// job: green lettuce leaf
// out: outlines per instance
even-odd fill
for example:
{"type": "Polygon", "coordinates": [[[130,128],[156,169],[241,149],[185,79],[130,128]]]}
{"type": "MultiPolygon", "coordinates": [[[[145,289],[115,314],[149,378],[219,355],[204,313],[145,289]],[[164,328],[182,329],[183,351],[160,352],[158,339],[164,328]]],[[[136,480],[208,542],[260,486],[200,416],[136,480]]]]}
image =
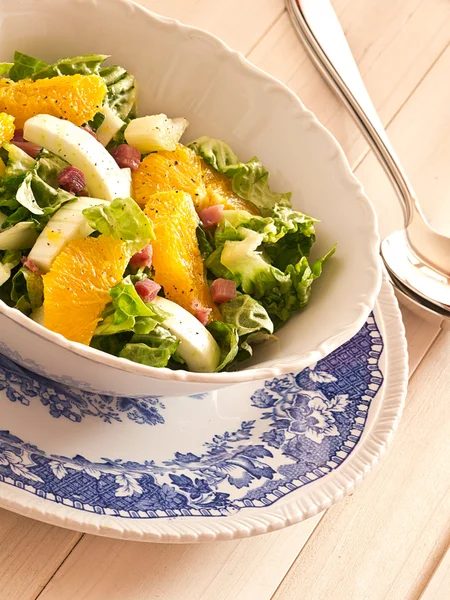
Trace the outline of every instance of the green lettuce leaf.
{"type": "Polygon", "coordinates": [[[44,211],[40,207],[36,201],[32,187],[33,175],[31,171],[25,178],[19,187],[17,191],[16,198],[17,202],[27,209],[30,212],[37,215],[43,215],[44,211]]]}
{"type": "Polygon", "coordinates": [[[204,260],[209,257],[213,250],[212,241],[209,237],[202,224],[200,223],[196,230],[196,234],[200,252],[203,259],[204,260]]]}
{"type": "Polygon", "coordinates": [[[135,362],[149,366],[161,368],[166,367],[171,357],[176,351],[180,341],[175,337],[166,329],[158,325],[153,331],[145,335],[135,334],[120,352],[119,356],[135,362]]]}
{"type": "Polygon", "coordinates": [[[5,221],[1,224],[0,230],[3,231],[10,228],[19,223],[23,222],[28,221],[34,224],[36,232],[38,228],[32,217],[31,213],[25,208],[17,204],[18,208],[12,211],[5,221]]]}
{"type": "Polygon", "coordinates": [[[0,76],[4,76],[8,74],[11,68],[13,67],[14,63],[9,63],[3,62],[1,63],[0,64],[0,76]]]}
{"type": "MultiPolygon", "coordinates": [[[[0,232],[0,250],[14,251],[31,248],[36,241],[38,234],[35,225],[32,221],[25,221],[23,222],[19,222],[6,229],[2,229],[0,232]]],[[[4,222],[4,224],[8,222],[9,218],[4,222]]]]}
{"type": "Polygon", "coordinates": [[[5,251],[0,251],[1,260],[0,261],[0,287],[11,277],[11,273],[14,268],[20,264],[22,252],[20,251],[12,251],[9,250],[5,251]]]}
{"type": "Polygon", "coordinates": [[[263,234],[263,242],[273,244],[277,243],[280,239],[289,234],[297,234],[311,238],[313,242],[315,238],[315,224],[317,220],[299,211],[278,204],[274,206],[270,217],[263,217],[255,216],[244,210],[225,210],[222,219],[216,228],[215,237],[216,246],[222,244],[228,240],[238,240],[242,238],[237,230],[241,227],[263,234]]]}
{"type": "Polygon", "coordinates": [[[0,253],[1,255],[1,263],[4,264],[8,264],[12,265],[12,268],[16,266],[20,263],[22,254],[20,250],[7,250],[5,251],[0,253]]]}
{"type": "Polygon", "coordinates": [[[253,333],[260,332],[272,334],[274,329],[273,324],[266,310],[257,300],[246,294],[242,294],[233,299],[221,304],[220,311],[224,322],[234,325],[236,327],[239,337],[247,336],[253,333]]]}
{"type": "Polygon", "coordinates": [[[312,283],[322,274],[324,262],[330,258],[335,252],[336,247],[334,246],[322,257],[316,261],[310,266],[306,257],[304,257],[295,265],[289,265],[286,270],[286,272],[290,277],[298,299],[299,304],[299,308],[303,308],[308,302],[311,292],[312,283]]]}
{"type": "Polygon", "coordinates": [[[133,332],[137,334],[148,334],[159,324],[163,322],[167,315],[155,305],[151,303],[144,303],[137,293],[130,277],[128,275],[123,281],[112,288],[109,293],[112,298],[112,302],[106,309],[103,315],[103,319],[98,326],[95,332],[95,336],[106,336],[113,335],[124,332],[133,332]]]}
{"type": "Polygon", "coordinates": [[[43,280],[41,275],[32,271],[23,266],[14,276],[12,280],[11,300],[15,307],[22,312],[29,315],[43,304],[43,280]]]}
{"type": "Polygon", "coordinates": [[[119,356],[120,353],[127,343],[130,341],[133,334],[129,332],[124,332],[112,335],[98,336],[94,336],[91,341],[90,346],[94,348],[115,356],[119,356]]]}
{"type": "Polygon", "coordinates": [[[239,350],[239,337],[236,326],[230,323],[219,321],[212,321],[207,327],[208,330],[214,338],[219,346],[221,354],[220,363],[216,370],[218,372],[231,365],[239,350]]]}
{"type": "Polygon", "coordinates": [[[271,190],[268,181],[269,177],[269,173],[255,156],[252,160],[243,165],[241,169],[233,176],[232,187],[235,194],[256,206],[260,211],[262,215],[270,215],[275,205],[290,206],[291,193],[276,193],[271,190]]]}
{"type": "Polygon", "coordinates": [[[27,175],[18,189],[15,200],[34,215],[43,216],[51,215],[59,209],[63,203],[74,200],[76,197],[68,192],[60,188],[56,189],[44,181],[38,174],[36,169],[27,175]]]}
{"type": "Polygon", "coordinates": [[[239,346],[235,358],[235,362],[239,362],[247,359],[251,357],[253,353],[252,344],[261,342],[274,337],[272,334],[274,330],[274,325],[267,312],[260,302],[246,294],[242,294],[229,301],[221,304],[220,309],[222,316],[223,322],[235,327],[239,337],[239,346]]]}
{"type": "Polygon", "coordinates": [[[21,79],[30,78],[37,72],[47,66],[47,63],[18,51],[15,51],[14,56],[14,61],[13,65],[9,70],[9,76],[12,80],[17,81],[21,79]]]}
{"type": "Polygon", "coordinates": [[[295,264],[288,265],[286,269],[282,270],[273,265],[263,249],[264,234],[242,227],[238,230],[243,239],[239,241],[226,241],[224,245],[216,249],[206,262],[208,269],[218,277],[223,277],[223,267],[231,273],[238,286],[244,293],[252,296],[260,302],[276,325],[286,321],[292,313],[305,306],[309,298],[313,281],[319,277],[322,271],[323,262],[329,258],[334,252],[334,247],[310,268],[307,257],[301,256],[295,264]],[[216,270],[218,263],[220,268],[216,270]]]}
{"type": "Polygon", "coordinates": [[[109,66],[101,69],[99,73],[104,80],[108,88],[107,101],[110,108],[123,120],[135,117],[137,91],[137,87],[135,78],[123,68],[119,66],[109,66]]]}
{"type": "Polygon", "coordinates": [[[36,161],[22,150],[13,144],[7,143],[2,145],[8,154],[8,158],[6,166],[5,177],[10,178],[22,175],[27,173],[35,168],[36,161]]]}
{"type": "Polygon", "coordinates": [[[258,249],[261,245],[263,241],[263,235],[246,228],[240,228],[239,232],[242,236],[241,241],[227,241],[224,245],[220,257],[220,261],[225,268],[231,273],[235,279],[237,278],[243,291],[247,294],[255,295],[257,299],[263,296],[268,287],[275,284],[275,278],[272,272],[272,267],[258,249]]]}
{"type": "Polygon", "coordinates": [[[97,112],[92,120],[88,122],[89,126],[94,132],[98,132],[97,131],[102,124],[105,119],[105,115],[101,112],[97,112]]]}
{"type": "Polygon", "coordinates": [[[83,210],[83,214],[91,227],[101,233],[121,240],[128,243],[130,256],[145,247],[154,238],[153,227],[151,222],[144,213],[136,202],[130,198],[116,199],[109,204],[100,205],[83,210]]]}
{"type": "MultiPolygon", "coordinates": [[[[0,205],[3,216],[9,217],[20,208],[22,208],[16,199],[17,191],[25,178],[25,174],[12,177],[6,177],[0,181],[0,205]]],[[[9,227],[11,224],[4,224],[5,222],[2,217],[2,223],[0,229],[9,227]]]]}
{"type": "Polygon", "coordinates": [[[192,149],[217,171],[231,177],[237,173],[243,165],[240,162],[237,156],[232,150],[230,146],[223,141],[205,136],[203,136],[188,145],[192,149]]]}
{"type": "Polygon", "coordinates": [[[303,256],[309,256],[313,244],[315,240],[315,224],[317,220],[299,211],[295,211],[287,207],[276,205],[273,210],[271,217],[262,217],[254,216],[246,211],[224,211],[224,215],[215,232],[215,244],[218,248],[227,241],[243,240],[242,232],[244,228],[262,234],[261,243],[261,250],[269,257],[272,264],[281,270],[285,270],[289,264],[295,264],[303,256]]]}
{"type": "Polygon", "coordinates": [[[315,219],[301,212],[276,203],[271,212],[271,216],[261,217],[242,210],[224,210],[223,218],[216,228],[214,236],[215,250],[205,259],[205,265],[214,276],[234,280],[241,292],[254,298],[266,309],[270,318],[277,326],[288,319],[293,312],[305,306],[309,298],[313,281],[321,274],[323,262],[333,254],[334,248],[310,268],[308,260],[311,248],[315,240],[315,219]]]}
{"type": "Polygon", "coordinates": [[[56,189],[59,187],[57,179],[60,172],[69,165],[69,163],[55,154],[43,148],[39,156],[36,165],[36,171],[40,178],[46,183],[56,189]]]}
{"type": "Polygon", "coordinates": [[[24,152],[12,144],[3,144],[8,154],[5,177],[1,182],[0,189],[0,206],[9,208],[8,220],[1,225],[3,229],[22,221],[33,220],[37,221],[37,228],[42,229],[48,221],[48,217],[59,209],[63,203],[74,200],[75,196],[57,187],[57,177],[59,173],[68,163],[44,149],[36,160],[30,157],[24,152]]]}
{"type": "Polygon", "coordinates": [[[204,136],[189,144],[191,148],[216,170],[232,179],[232,187],[235,194],[257,207],[263,216],[269,216],[276,204],[291,207],[290,198],[292,193],[276,193],[271,190],[268,182],[269,173],[256,156],[246,163],[241,163],[236,155],[228,145],[222,141],[204,136]]]}
{"type": "Polygon", "coordinates": [[[72,75],[79,74],[84,75],[99,74],[101,65],[108,57],[108,55],[96,54],[89,54],[72,57],[69,57],[61,59],[50,65],[43,64],[40,68],[34,71],[31,76],[34,80],[45,78],[50,78],[63,75],[72,75]]]}
{"type": "Polygon", "coordinates": [[[223,245],[221,245],[212,252],[204,261],[205,267],[213,274],[215,278],[229,279],[236,282],[238,286],[240,283],[240,279],[238,275],[234,275],[221,261],[221,258],[223,249],[223,245]]]}

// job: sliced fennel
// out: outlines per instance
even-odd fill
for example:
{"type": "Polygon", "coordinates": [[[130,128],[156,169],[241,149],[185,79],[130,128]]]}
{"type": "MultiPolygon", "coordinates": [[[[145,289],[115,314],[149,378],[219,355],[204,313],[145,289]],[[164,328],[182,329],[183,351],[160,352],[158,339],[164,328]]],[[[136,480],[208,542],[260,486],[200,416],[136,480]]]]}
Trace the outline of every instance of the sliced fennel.
{"type": "Polygon", "coordinates": [[[103,146],[107,146],[107,145],[111,140],[126,123],[118,116],[116,112],[107,105],[99,111],[106,117],[96,132],[98,139],[103,146]]]}
{"type": "Polygon", "coordinates": [[[31,248],[35,242],[38,236],[33,223],[28,221],[24,221],[18,223],[12,227],[11,227],[0,232],[0,250],[18,250],[31,248]]]}
{"type": "Polygon", "coordinates": [[[42,231],[28,256],[41,271],[45,273],[50,270],[52,264],[56,257],[69,242],[78,238],[86,237],[94,231],[88,224],[86,219],[82,213],[83,210],[90,207],[105,203],[105,201],[94,198],[86,197],[81,197],[73,201],[69,202],[65,204],[56,212],[42,231]]]}
{"type": "Polygon", "coordinates": [[[49,150],[81,170],[85,174],[87,187],[90,195],[110,201],[116,198],[129,197],[131,193],[131,186],[114,159],[104,147],[92,135],[68,121],[48,115],[41,114],[26,120],[24,127],[24,138],[49,150]]]}
{"type": "Polygon", "coordinates": [[[189,369],[194,372],[214,372],[219,365],[221,355],[219,347],[213,337],[209,332],[193,315],[177,304],[167,299],[157,296],[153,302],[164,311],[170,315],[164,319],[163,325],[175,336],[181,341],[176,352],[186,363],[189,369]]]}
{"type": "Polygon", "coordinates": [[[124,133],[126,141],[131,145],[137,148],[144,153],[161,150],[173,151],[189,124],[187,120],[183,118],[171,119],[164,114],[159,114],[139,118],[132,120],[128,125],[124,133]]]}
{"type": "Polygon", "coordinates": [[[0,261],[0,286],[1,286],[10,278],[13,265],[9,263],[4,264],[0,261]]]}
{"type": "Polygon", "coordinates": [[[132,184],[132,174],[131,169],[127,167],[128,168],[121,168],[121,171],[124,178],[128,181],[129,181],[130,187],[132,184]]]}

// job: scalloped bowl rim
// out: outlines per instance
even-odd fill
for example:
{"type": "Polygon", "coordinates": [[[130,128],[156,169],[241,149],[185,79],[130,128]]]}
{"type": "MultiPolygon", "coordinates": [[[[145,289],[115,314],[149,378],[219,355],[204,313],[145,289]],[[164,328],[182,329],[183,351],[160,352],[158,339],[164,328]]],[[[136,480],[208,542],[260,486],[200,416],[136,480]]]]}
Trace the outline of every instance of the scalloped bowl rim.
{"type": "MultiPolygon", "coordinates": [[[[263,367],[253,366],[244,370],[218,373],[200,373],[147,366],[114,356],[70,340],[40,325],[14,308],[8,306],[0,299],[0,312],[16,323],[39,337],[52,342],[68,351],[111,368],[155,379],[178,382],[225,385],[275,377],[296,370],[300,370],[325,357],[360,330],[374,305],[382,284],[382,270],[379,252],[380,241],[375,210],[363,190],[362,186],[353,173],[341,147],[335,138],[302,103],[298,96],[283,83],[254,65],[239,52],[233,49],[215,35],[197,27],[184,24],[175,19],[162,16],[155,13],[131,0],[114,0],[117,4],[121,4],[129,9],[136,10],[165,26],[179,29],[189,34],[195,32],[198,40],[203,38],[214,44],[216,52],[259,78],[261,82],[270,83],[291,98],[293,108],[292,117],[309,118],[311,124],[336,153],[330,161],[340,162],[341,175],[345,175],[355,192],[355,202],[361,201],[366,203],[371,219],[366,228],[369,238],[366,249],[367,268],[374,270],[375,283],[356,300],[348,324],[322,341],[317,347],[298,356],[294,359],[280,361],[275,366],[263,367]]],[[[98,0],[92,0],[94,4],[98,4],[98,0]]]]}

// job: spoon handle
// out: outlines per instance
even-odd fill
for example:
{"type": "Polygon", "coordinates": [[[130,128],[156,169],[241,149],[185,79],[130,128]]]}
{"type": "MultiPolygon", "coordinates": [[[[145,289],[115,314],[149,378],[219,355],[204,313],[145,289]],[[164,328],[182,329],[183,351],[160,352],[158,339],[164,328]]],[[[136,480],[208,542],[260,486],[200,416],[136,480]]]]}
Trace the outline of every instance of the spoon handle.
{"type": "Polygon", "coordinates": [[[286,0],[287,8],[296,29],[316,66],[333,89],[341,98],[380,161],[391,181],[401,201],[405,220],[405,228],[410,224],[414,216],[423,217],[412,187],[402,168],[363,82],[342,28],[329,0],[286,0]]]}

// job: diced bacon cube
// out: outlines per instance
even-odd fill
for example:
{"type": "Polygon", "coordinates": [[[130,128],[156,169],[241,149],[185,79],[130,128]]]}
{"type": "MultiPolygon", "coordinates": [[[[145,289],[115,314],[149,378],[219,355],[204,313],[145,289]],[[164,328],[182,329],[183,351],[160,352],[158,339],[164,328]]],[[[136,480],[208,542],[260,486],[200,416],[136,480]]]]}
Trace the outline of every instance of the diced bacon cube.
{"type": "Polygon", "coordinates": [[[21,259],[21,263],[27,268],[31,271],[37,274],[41,274],[41,272],[39,269],[32,260],[27,257],[23,256],[21,259]]]}
{"type": "Polygon", "coordinates": [[[126,144],[121,144],[111,150],[111,154],[120,168],[129,168],[134,171],[138,169],[141,161],[141,155],[140,151],[136,148],[130,145],[126,144]]]}
{"type": "Polygon", "coordinates": [[[23,140],[23,137],[22,140],[16,139],[11,140],[11,143],[22,150],[32,158],[36,158],[43,148],[31,142],[23,140]]]}
{"type": "Polygon", "coordinates": [[[212,298],[214,302],[220,304],[228,301],[236,297],[237,292],[236,289],[236,284],[234,281],[221,278],[215,280],[212,284],[210,289],[212,298]]]}
{"type": "Polygon", "coordinates": [[[208,228],[213,226],[220,222],[223,216],[224,207],[221,203],[217,205],[211,206],[199,211],[199,217],[202,222],[204,227],[208,228]]]}
{"type": "Polygon", "coordinates": [[[73,166],[67,166],[61,170],[57,178],[57,182],[60,187],[72,194],[75,194],[80,192],[85,188],[86,184],[86,180],[83,172],[79,169],[73,166]]]}
{"type": "Polygon", "coordinates": [[[199,320],[202,325],[206,326],[208,323],[210,314],[212,310],[211,308],[199,308],[195,310],[194,316],[199,320]]]}
{"type": "Polygon", "coordinates": [[[130,262],[131,268],[138,269],[142,267],[146,267],[150,268],[152,265],[153,250],[151,244],[149,244],[140,251],[136,253],[131,257],[130,262]]]}
{"type": "Polygon", "coordinates": [[[161,288],[161,286],[152,280],[148,278],[140,280],[135,283],[135,287],[136,291],[140,297],[144,302],[152,302],[156,297],[161,288]]]}

